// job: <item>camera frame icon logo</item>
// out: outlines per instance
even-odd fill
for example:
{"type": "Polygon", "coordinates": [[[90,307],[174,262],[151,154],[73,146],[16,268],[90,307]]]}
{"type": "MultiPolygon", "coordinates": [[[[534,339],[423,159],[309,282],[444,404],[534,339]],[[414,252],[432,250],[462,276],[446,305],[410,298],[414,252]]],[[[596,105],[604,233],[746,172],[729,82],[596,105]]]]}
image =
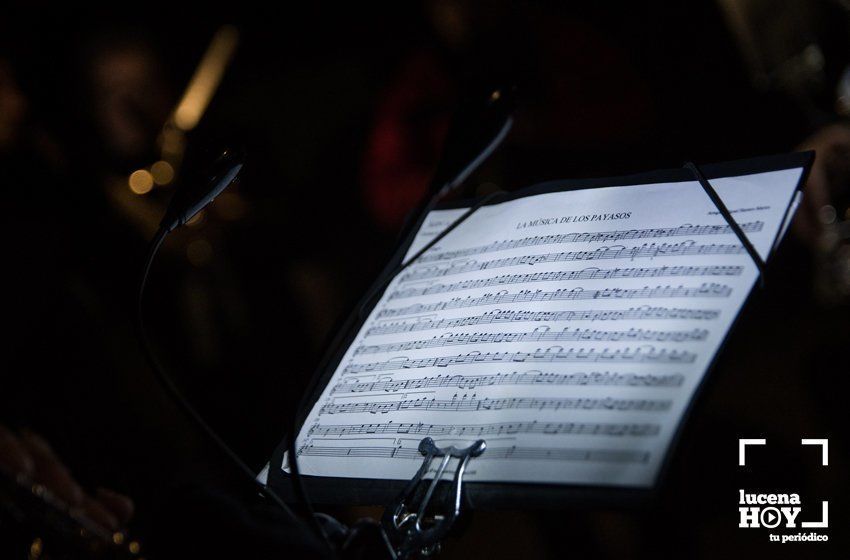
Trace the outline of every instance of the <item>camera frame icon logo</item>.
{"type": "MultiPolygon", "coordinates": [[[[762,493],[739,489],[739,528],[794,529],[798,528],[809,529],[827,529],[829,503],[826,499],[821,502],[821,515],[819,521],[798,519],[803,509],[799,494],[794,492],[780,493],[762,493]]],[[[828,541],[828,535],[811,532],[791,534],[787,533],[781,535],[770,534],[770,542],[803,542],[828,541]]],[[[738,467],[747,467],[747,448],[767,445],[766,438],[740,438],[738,442],[738,467]]],[[[804,438],[800,440],[803,446],[816,445],[821,447],[821,467],[828,467],[828,438],[804,438]]]]}

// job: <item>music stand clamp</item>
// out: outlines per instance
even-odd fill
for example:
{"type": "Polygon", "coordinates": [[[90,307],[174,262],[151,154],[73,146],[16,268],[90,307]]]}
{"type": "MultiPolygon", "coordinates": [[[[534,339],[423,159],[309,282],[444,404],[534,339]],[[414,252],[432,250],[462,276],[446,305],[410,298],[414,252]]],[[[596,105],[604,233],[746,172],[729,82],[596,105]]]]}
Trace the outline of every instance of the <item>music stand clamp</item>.
{"type": "Polygon", "coordinates": [[[397,558],[403,559],[417,553],[423,556],[430,556],[438,551],[441,542],[459,516],[462,508],[463,476],[469,462],[474,457],[480,456],[486,450],[486,441],[478,440],[468,447],[461,449],[451,446],[444,448],[437,447],[432,438],[426,437],[419,443],[419,451],[425,456],[422,465],[397,499],[387,507],[381,522],[385,532],[396,549],[397,558]],[[457,458],[459,462],[454,474],[451,492],[447,495],[444,507],[432,514],[426,516],[426,512],[437,488],[452,458],[457,458]],[[428,472],[434,457],[443,457],[424,496],[417,507],[412,503],[421,481],[428,472]]]}

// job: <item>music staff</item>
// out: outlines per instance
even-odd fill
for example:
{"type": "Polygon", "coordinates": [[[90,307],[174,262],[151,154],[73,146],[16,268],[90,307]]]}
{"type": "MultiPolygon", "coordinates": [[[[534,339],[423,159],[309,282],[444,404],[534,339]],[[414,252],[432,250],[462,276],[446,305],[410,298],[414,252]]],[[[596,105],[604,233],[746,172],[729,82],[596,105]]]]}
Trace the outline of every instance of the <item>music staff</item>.
{"type": "Polygon", "coordinates": [[[423,389],[453,387],[468,389],[501,385],[601,386],[673,387],[681,387],[685,377],[680,373],[671,374],[602,372],[578,373],[552,373],[531,371],[521,373],[517,372],[482,375],[441,375],[402,380],[382,379],[371,381],[344,381],[337,384],[331,389],[331,394],[341,394],[382,391],[389,392],[423,389]]]}
{"type": "Polygon", "coordinates": [[[574,251],[510,257],[480,262],[474,261],[464,261],[446,266],[419,266],[401,276],[400,282],[428,279],[467,272],[514,266],[593,260],[626,259],[704,255],[732,255],[745,253],[745,249],[739,244],[698,244],[691,239],[679,243],[645,244],[633,247],[618,246],[606,247],[585,251],[574,251]]]}
{"type": "Polygon", "coordinates": [[[725,284],[711,283],[704,283],[699,286],[663,286],[636,288],[623,288],[587,289],[579,287],[571,289],[560,289],[552,291],[536,290],[521,290],[515,293],[510,293],[505,291],[494,294],[490,293],[474,297],[458,298],[426,304],[415,304],[398,308],[385,308],[378,312],[377,318],[384,318],[487,305],[553,301],[566,301],[608,299],[658,299],[695,297],[693,298],[710,297],[725,298],[731,294],[731,287],[725,284]]]}
{"type": "Polygon", "coordinates": [[[439,284],[418,288],[411,287],[394,291],[388,296],[389,300],[452,292],[473,289],[522,283],[567,281],[578,280],[622,279],[633,278],[703,276],[740,276],[743,270],[743,266],[664,266],[662,267],[624,268],[603,269],[594,267],[576,271],[555,271],[524,274],[504,275],[483,279],[468,280],[449,284],[439,284]]]}
{"type": "Polygon", "coordinates": [[[360,345],[355,350],[354,355],[383,353],[476,344],[516,343],[529,342],[596,341],[663,342],[685,342],[706,340],[709,331],[705,329],[697,329],[682,331],[669,331],[634,329],[623,331],[610,331],[591,329],[574,329],[566,328],[561,331],[552,331],[547,327],[541,327],[530,332],[467,333],[449,334],[429,339],[374,345],[360,345]]]}
{"type": "MultiPolygon", "coordinates": [[[[687,224],[672,228],[657,228],[575,233],[527,237],[526,238],[496,242],[487,245],[463,249],[425,254],[418,259],[417,263],[433,262],[443,260],[447,260],[490,252],[495,252],[519,248],[552,244],[594,242],[610,242],[639,239],[684,236],[719,235],[733,233],[729,225],[694,225],[687,224]]],[[[747,233],[761,231],[764,224],[760,221],[740,224],[741,229],[747,233]]]]}
{"type": "Polygon", "coordinates": [[[599,321],[640,320],[669,320],[673,319],[692,320],[714,320],[719,316],[719,310],[640,306],[622,310],[613,310],[599,309],[568,311],[509,311],[495,310],[486,312],[480,315],[446,319],[423,318],[415,320],[387,322],[368,328],[364,336],[372,336],[437,329],[445,329],[457,327],[519,322],[599,321]]]}
{"type": "Polygon", "coordinates": [[[640,399],[600,398],[541,398],[529,397],[477,398],[475,394],[471,396],[465,395],[459,398],[455,395],[451,399],[423,398],[389,401],[353,402],[337,403],[333,402],[324,404],[319,408],[319,414],[342,414],[355,413],[386,414],[390,412],[429,411],[453,412],[488,411],[529,409],[536,410],[604,410],[654,412],[663,412],[669,410],[672,401],[668,399],[640,399]]]}
{"type": "Polygon", "coordinates": [[[530,363],[571,363],[619,362],[656,363],[694,363],[697,354],[685,351],[662,349],[658,350],[651,346],[611,350],[606,348],[601,351],[593,349],[556,349],[538,350],[534,352],[505,352],[485,353],[475,352],[453,356],[434,357],[415,359],[410,359],[405,357],[379,362],[359,364],[348,364],[343,370],[343,374],[431,367],[443,367],[487,363],[523,362],[530,363]]]}
{"type": "MultiPolygon", "coordinates": [[[[649,451],[612,449],[544,448],[520,447],[515,446],[507,447],[488,446],[486,450],[476,461],[495,459],[542,460],[566,461],[644,463],[649,460],[650,455],[649,451]]],[[[373,446],[343,447],[310,445],[302,446],[298,451],[299,456],[348,457],[356,457],[421,460],[423,455],[416,448],[373,446]]]]}
{"type": "Polygon", "coordinates": [[[461,436],[478,437],[498,435],[527,434],[560,435],[582,435],[624,437],[649,437],[657,435],[660,431],[660,425],[655,423],[586,423],[564,422],[541,422],[534,421],[505,422],[482,424],[454,424],[402,423],[390,421],[386,423],[352,424],[335,425],[318,423],[310,427],[308,435],[315,437],[340,437],[358,435],[395,435],[412,434],[420,436],[461,436]]]}

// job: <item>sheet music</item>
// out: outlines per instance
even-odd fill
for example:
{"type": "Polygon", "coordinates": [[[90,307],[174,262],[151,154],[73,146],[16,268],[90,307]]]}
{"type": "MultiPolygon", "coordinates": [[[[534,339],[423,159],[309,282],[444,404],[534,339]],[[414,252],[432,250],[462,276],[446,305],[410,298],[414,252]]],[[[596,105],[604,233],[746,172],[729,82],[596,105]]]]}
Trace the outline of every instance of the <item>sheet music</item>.
{"type": "MultiPolygon", "coordinates": [[[[679,422],[758,276],[755,264],[697,182],[691,182],[603,188],[529,196],[482,208],[394,278],[360,330],[304,424],[297,442],[301,471],[308,475],[409,480],[422,462],[416,446],[427,435],[438,444],[464,446],[484,437],[488,450],[470,463],[467,480],[643,486],[653,485],[679,422]]],[[[786,209],[793,199],[802,168],[711,180],[712,184],[762,257],[766,259],[780,228],[787,226],[786,209]]],[[[463,213],[464,209],[432,211],[408,251],[408,259],[463,213]]]]}

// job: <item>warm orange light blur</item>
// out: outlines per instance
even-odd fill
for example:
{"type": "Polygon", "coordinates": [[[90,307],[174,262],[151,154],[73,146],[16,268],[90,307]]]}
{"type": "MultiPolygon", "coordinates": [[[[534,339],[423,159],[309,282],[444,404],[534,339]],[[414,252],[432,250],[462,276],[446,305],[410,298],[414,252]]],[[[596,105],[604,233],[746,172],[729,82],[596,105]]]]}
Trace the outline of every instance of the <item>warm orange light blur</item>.
{"type": "Polygon", "coordinates": [[[43,549],[43,542],[39,537],[33,540],[30,546],[30,558],[35,559],[39,559],[42,557],[43,549]]]}
{"type": "Polygon", "coordinates": [[[206,210],[201,210],[185,223],[190,227],[194,227],[201,226],[205,222],[206,216],[206,210]]]}
{"type": "Polygon", "coordinates": [[[226,220],[238,220],[244,217],[248,211],[248,204],[237,192],[223,192],[216,201],[216,205],[212,207],[219,216],[226,220]]]}
{"type": "Polygon", "coordinates": [[[152,190],[154,183],[154,179],[150,172],[144,169],[139,169],[141,170],[134,171],[129,177],[128,183],[130,188],[133,193],[140,195],[146,194],[152,190]]]}
{"type": "Polygon", "coordinates": [[[206,109],[223,76],[225,70],[235,50],[238,40],[238,31],[232,26],[227,25],[222,27],[217,31],[194,74],[184,95],[177,107],[174,114],[174,121],[177,127],[187,132],[195,127],[206,109]]]}
{"type": "Polygon", "coordinates": [[[174,169],[171,164],[166,161],[161,160],[154,163],[151,168],[151,173],[154,183],[158,185],[167,185],[174,179],[174,169]]]}

